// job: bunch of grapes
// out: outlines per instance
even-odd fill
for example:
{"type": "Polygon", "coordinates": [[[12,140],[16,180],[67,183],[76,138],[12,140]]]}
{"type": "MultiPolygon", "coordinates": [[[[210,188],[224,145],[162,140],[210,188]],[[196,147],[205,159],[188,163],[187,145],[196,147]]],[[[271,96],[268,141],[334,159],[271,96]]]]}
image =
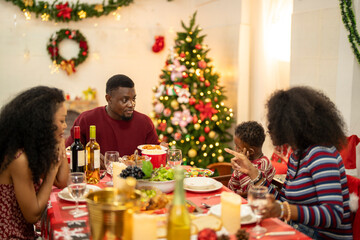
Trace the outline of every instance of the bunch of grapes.
{"type": "Polygon", "coordinates": [[[145,175],[143,171],[139,167],[135,166],[129,166],[123,170],[120,174],[120,177],[125,178],[129,177],[129,176],[133,177],[137,179],[142,179],[145,175]]]}

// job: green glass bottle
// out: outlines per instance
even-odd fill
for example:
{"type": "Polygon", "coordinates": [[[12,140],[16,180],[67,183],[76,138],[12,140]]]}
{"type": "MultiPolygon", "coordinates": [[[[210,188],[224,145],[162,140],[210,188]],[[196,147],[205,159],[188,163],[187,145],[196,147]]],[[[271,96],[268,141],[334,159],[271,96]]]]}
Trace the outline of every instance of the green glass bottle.
{"type": "Polygon", "coordinates": [[[184,169],[180,166],[175,167],[175,179],[176,183],[174,192],[174,196],[172,204],[169,210],[167,228],[167,240],[189,240],[191,236],[191,224],[190,215],[187,209],[185,199],[185,191],[183,187],[184,173],[184,169]]]}

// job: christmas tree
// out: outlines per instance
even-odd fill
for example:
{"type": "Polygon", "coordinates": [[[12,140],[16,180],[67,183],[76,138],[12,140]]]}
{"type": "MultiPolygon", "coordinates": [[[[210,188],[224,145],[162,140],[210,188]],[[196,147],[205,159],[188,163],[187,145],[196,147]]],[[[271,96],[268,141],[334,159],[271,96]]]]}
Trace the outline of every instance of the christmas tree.
{"type": "Polygon", "coordinates": [[[209,163],[229,161],[231,157],[229,154],[225,153],[224,149],[232,139],[232,134],[227,132],[233,122],[233,116],[232,109],[225,106],[224,101],[226,97],[224,94],[224,87],[219,86],[219,75],[213,72],[213,68],[207,55],[209,50],[203,42],[206,35],[199,35],[202,29],[195,25],[196,12],[194,12],[188,28],[182,21],[182,26],[186,32],[178,32],[174,47],[171,51],[160,76],[160,82],[158,86],[154,88],[154,110],[152,117],[159,136],[161,140],[169,143],[169,147],[174,147],[182,150],[183,160],[184,164],[200,167],[206,167],[209,163]]]}

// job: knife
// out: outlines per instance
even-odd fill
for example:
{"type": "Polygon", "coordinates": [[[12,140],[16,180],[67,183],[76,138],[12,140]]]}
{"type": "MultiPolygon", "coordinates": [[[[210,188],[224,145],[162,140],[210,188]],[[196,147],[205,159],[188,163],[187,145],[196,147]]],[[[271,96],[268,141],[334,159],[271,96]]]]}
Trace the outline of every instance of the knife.
{"type": "Polygon", "coordinates": [[[191,201],[186,199],[186,202],[192,206],[194,206],[197,214],[199,214],[203,213],[203,209],[202,209],[194,203],[191,201]]]}

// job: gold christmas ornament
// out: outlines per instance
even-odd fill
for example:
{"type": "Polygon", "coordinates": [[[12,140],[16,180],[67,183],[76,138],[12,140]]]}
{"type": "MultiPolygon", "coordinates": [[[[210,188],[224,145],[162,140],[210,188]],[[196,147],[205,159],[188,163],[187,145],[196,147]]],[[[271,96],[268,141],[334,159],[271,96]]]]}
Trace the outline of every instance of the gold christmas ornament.
{"type": "Polygon", "coordinates": [[[193,39],[189,36],[187,36],[185,40],[186,40],[186,42],[190,43],[192,40],[193,39]]]}
{"type": "Polygon", "coordinates": [[[172,108],[177,109],[179,108],[179,104],[178,101],[174,100],[170,102],[172,103],[170,104],[172,108]]]}
{"type": "Polygon", "coordinates": [[[198,152],[194,149],[190,149],[188,152],[188,156],[191,158],[192,158],[196,157],[197,153],[198,152]]]}
{"type": "Polygon", "coordinates": [[[156,115],[154,111],[152,111],[151,113],[150,111],[149,117],[153,119],[153,117],[154,119],[156,115]]]}
{"type": "Polygon", "coordinates": [[[217,115],[213,115],[211,119],[214,121],[218,121],[218,116],[217,115]]]}
{"type": "Polygon", "coordinates": [[[200,124],[196,123],[194,126],[195,131],[196,130],[199,130],[200,128],[200,124]]]}
{"type": "Polygon", "coordinates": [[[218,160],[218,162],[223,162],[224,161],[224,157],[221,155],[217,158],[218,160]]]}
{"type": "Polygon", "coordinates": [[[210,131],[209,133],[209,137],[212,138],[214,138],[216,134],[214,131],[210,131]]]}
{"type": "Polygon", "coordinates": [[[172,127],[168,127],[167,129],[167,133],[171,134],[173,132],[173,128],[172,127]]]}

